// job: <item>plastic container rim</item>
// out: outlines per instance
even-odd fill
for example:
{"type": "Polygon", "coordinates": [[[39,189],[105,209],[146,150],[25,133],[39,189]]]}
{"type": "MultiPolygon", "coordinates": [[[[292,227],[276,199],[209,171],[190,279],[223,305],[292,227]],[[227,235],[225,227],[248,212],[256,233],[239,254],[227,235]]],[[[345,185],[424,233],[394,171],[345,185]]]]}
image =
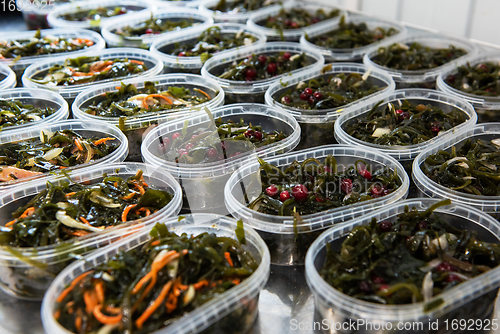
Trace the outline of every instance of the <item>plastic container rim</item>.
{"type": "Polygon", "coordinates": [[[2,74],[6,76],[3,80],[0,81],[0,89],[6,89],[13,88],[16,86],[17,80],[15,72],[8,66],[0,62],[0,74],[2,74]]]}
{"type": "MultiPolygon", "coordinates": [[[[210,9],[209,7],[216,5],[220,0],[206,0],[201,2],[199,6],[199,10],[205,14],[211,16],[217,22],[235,22],[246,23],[250,16],[255,13],[258,13],[268,8],[280,6],[278,3],[263,7],[256,10],[234,13],[222,12],[210,9]]],[[[232,2],[236,0],[228,0],[232,2]]]]}

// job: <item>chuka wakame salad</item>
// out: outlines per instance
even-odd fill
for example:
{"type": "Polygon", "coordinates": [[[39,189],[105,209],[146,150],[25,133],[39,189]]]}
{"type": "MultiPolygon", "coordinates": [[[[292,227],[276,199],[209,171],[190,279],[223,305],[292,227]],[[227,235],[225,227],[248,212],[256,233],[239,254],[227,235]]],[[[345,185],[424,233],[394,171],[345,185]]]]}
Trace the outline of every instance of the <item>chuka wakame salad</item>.
{"type": "Polygon", "coordinates": [[[211,9],[229,14],[242,13],[259,9],[260,8],[280,3],[282,2],[278,0],[221,0],[211,9]]]}
{"type": "Polygon", "coordinates": [[[36,107],[30,104],[25,104],[18,100],[14,99],[0,99],[0,129],[2,129],[14,126],[22,125],[34,122],[40,121],[54,114],[57,110],[49,106],[41,107],[36,107]]]}
{"type": "Polygon", "coordinates": [[[485,96],[486,97],[500,97],[500,66],[499,62],[487,61],[472,65],[469,62],[465,65],[461,66],[456,69],[456,73],[448,75],[444,80],[447,84],[456,89],[469,94],[485,96]]]}
{"type": "Polygon", "coordinates": [[[118,6],[114,7],[99,7],[89,10],[83,10],[71,13],[67,13],[59,17],[67,21],[73,21],[82,22],[89,21],[97,23],[103,18],[107,18],[114,17],[135,11],[132,8],[123,6],[118,6]]]}
{"type": "Polygon", "coordinates": [[[192,19],[188,19],[172,20],[156,18],[152,14],[150,19],[133,26],[126,26],[118,29],[113,33],[126,37],[139,37],[144,35],[159,34],[170,31],[177,30],[193,26],[193,25],[199,23],[192,19]]]}

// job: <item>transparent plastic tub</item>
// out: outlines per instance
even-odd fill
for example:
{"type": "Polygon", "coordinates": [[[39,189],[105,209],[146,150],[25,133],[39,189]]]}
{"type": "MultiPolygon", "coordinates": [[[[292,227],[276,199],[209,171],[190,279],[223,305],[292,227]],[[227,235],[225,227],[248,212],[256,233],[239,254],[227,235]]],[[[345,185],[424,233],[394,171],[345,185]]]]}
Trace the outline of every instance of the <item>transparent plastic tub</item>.
{"type": "Polygon", "coordinates": [[[47,18],[48,14],[59,6],[66,3],[70,3],[70,0],[55,0],[49,0],[43,3],[38,1],[36,2],[32,0],[16,0],[15,2],[17,9],[22,12],[23,18],[28,30],[45,29],[50,28],[47,18]]]}
{"type": "MultiPolygon", "coordinates": [[[[142,161],[141,150],[141,146],[144,136],[159,124],[176,118],[180,118],[201,110],[205,107],[210,109],[221,106],[224,101],[224,93],[222,89],[215,81],[206,79],[198,75],[188,74],[168,74],[151,77],[130,79],[122,81],[123,84],[134,84],[139,91],[144,88],[146,81],[154,82],[156,87],[166,89],[171,86],[181,86],[190,89],[194,95],[193,88],[204,89],[212,98],[209,102],[192,107],[180,108],[172,112],[157,113],[153,113],[135,116],[124,117],[121,129],[128,140],[129,146],[129,154],[127,160],[138,161],[142,161]]],[[[110,125],[114,126],[117,130],[120,126],[120,117],[108,117],[96,116],[85,113],[83,109],[93,103],[98,103],[105,98],[105,93],[117,91],[118,83],[110,83],[90,88],[82,92],[75,100],[72,107],[74,117],[78,119],[89,121],[103,121],[110,125]]]]}
{"type": "MultiPolygon", "coordinates": [[[[246,245],[242,247],[255,258],[259,265],[253,274],[238,285],[230,289],[163,328],[154,332],[158,334],[184,334],[207,333],[230,334],[243,334],[248,332],[256,319],[258,312],[258,301],[260,292],[267,282],[270,274],[270,265],[269,252],[265,244],[256,232],[245,226],[246,245]]],[[[53,334],[68,334],[72,333],[65,329],[55,320],[53,315],[56,307],[56,298],[69,283],[82,273],[107,261],[120,251],[126,251],[140,246],[150,239],[149,228],[101,250],[95,252],[81,260],[70,265],[56,278],[50,287],[42,303],[42,321],[46,332],[53,334]]],[[[237,238],[235,231],[237,225],[235,219],[213,214],[194,214],[186,216],[181,220],[174,218],[160,220],[173,232],[179,234],[197,235],[201,233],[213,233],[221,237],[237,238]]]]}
{"type": "Polygon", "coordinates": [[[399,23],[366,16],[350,16],[346,18],[346,22],[352,22],[358,24],[365,22],[369,29],[373,29],[379,27],[386,29],[393,28],[397,29],[399,33],[362,47],[343,49],[333,49],[316,46],[316,45],[308,41],[307,37],[314,37],[328,33],[338,28],[338,24],[333,25],[329,24],[320,24],[305,29],[303,34],[300,39],[300,43],[305,46],[311,47],[321,51],[325,58],[326,62],[330,62],[361,61],[364,55],[369,49],[374,48],[381,44],[382,41],[386,42],[395,40],[395,38],[406,34],[406,27],[399,23]]]}
{"type": "Polygon", "coordinates": [[[443,140],[447,137],[455,136],[459,131],[472,128],[477,123],[477,116],[472,106],[467,101],[449,94],[427,89],[402,89],[383,94],[374,99],[359,105],[351,111],[341,114],[334,126],[334,133],[337,140],[340,144],[358,145],[367,148],[385,153],[393,157],[402,163],[409,175],[411,175],[411,169],[414,158],[421,152],[439,140],[443,140]],[[466,113],[469,119],[465,122],[433,138],[425,143],[405,146],[385,146],[374,144],[359,140],[347,134],[343,128],[345,124],[365,115],[380,101],[385,101],[379,106],[383,106],[389,103],[398,103],[398,100],[403,100],[405,99],[414,104],[430,104],[438,107],[446,113],[456,108],[466,113]]]}
{"type": "Polygon", "coordinates": [[[477,46],[463,39],[442,35],[425,33],[421,34],[413,34],[405,36],[401,36],[388,42],[384,41],[375,47],[367,51],[363,59],[365,65],[370,66],[388,72],[392,77],[396,83],[396,89],[409,88],[424,88],[435,89],[435,82],[439,74],[454,66],[457,62],[474,55],[477,51],[477,46]],[[380,65],[372,61],[372,58],[378,54],[379,48],[386,48],[395,43],[399,43],[407,45],[414,43],[418,43],[424,46],[434,48],[447,48],[451,45],[466,50],[467,54],[438,67],[430,69],[413,71],[392,69],[388,67],[380,65]]]}
{"type": "Polygon", "coordinates": [[[495,139],[500,138],[500,123],[489,123],[485,124],[478,124],[469,129],[463,130],[451,137],[441,140],[423,151],[416,157],[413,163],[413,180],[423,196],[439,198],[450,198],[454,203],[466,205],[476,208],[493,216],[498,219],[500,216],[500,196],[488,196],[472,195],[447,188],[435,182],[426,176],[422,171],[420,167],[426,158],[441,151],[451,152],[451,148],[454,147],[459,150],[467,139],[475,140],[480,139],[489,141],[495,139]]]}
{"type": "Polygon", "coordinates": [[[92,0],[90,1],[81,1],[57,6],[54,10],[49,12],[47,19],[50,26],[54,28],[59,28],[72,29],[79,28],[100,31],[102,25],[107,24],[112,22],[125,21],[134,13],[140,13],[146,10],[151,10],[152,3],[148,1],[134,0],[92,0]],[[107,18],[105,17],[95,21],[70,21],[66,20],[61,16],[69,14],[76,13],[86,10],[88,11],[100,7],[106,7],[113,10],[116,7],[124,7],[131,11],[131,12],[107,18]]]}
{"type": "MultiPolygon", "coordinates": [[[[427,303],[422,302],[402,305],[384,305],[360,300],[342,293],[328,284],[320,275],[319,271],[324,264],[327,244],[336,250],[353,228],[369,224],[372,218],[379,220],[391,219],[404,211],[405,206],[415,207],[422,212],[439,201],[434,199],[411,199],[393,204],[337,227],[332,228],[322,234],[311,246],[306,257],[306,280],[314,296],[315,304],[315,321],[327,324],[322,333],[351,333],[349,325],[339,329],[339,325],[353,323],[357,333],[363,334],[410,333],[468,333],[460,324],[480,323],[485,325],[477,328],[485,329],[488,322],[491,330],[493,312],[500,282],[500,265],[480,275],[470,279],[434,297],[427,303]],[[425,305],[438,301],[439,297],[444,302],[428,311],[424,311],[425,305]],[[374,326],[369,327],[368,322],[374,326]]],[[[500,242],[500,223],[481,211],[456,203],[435,210],[441,214],[449,224],[458,228],[477,232],[479,237],[489,242],[500,242]]],[[[470,332],[482,333],[474,327],[470,332]]]]}
{"type": "Polygon", "coordinates": [[[256,103],[265,103],[264,95],[269,86],[276,82],[291,75],[308,70],[312,71],[321,69],[324,64],[324,59],[320,52],[316,50],[304,47],[297,43],[285,42],[271,42],[239,49],[215,56],[206,61],[202,69],[202,75],[207,78],[213,79],[217,81],[225,91],[226,95],[226,104],[251,102],[256,103]],[[280,52],[288,52],[292,55],[304,53],[311,60],[312,64],[303,68],[273,77],[266,79],[247,82],[222,79],[218,77],[224,71],[224,67],[228,66],[234,62],[238,62],[253,54],[277,54],[280,52]]]}
{"type": "Polygon", "coordinates": [[[167,7],[158,9],[148,13],[137,13],[128,17],[128,19],[103,25],[101,33],[106,42],[108,47],[129,47],[149,49],[154,40],[164,36],[171,36],[181,31],[191,31],[195,29],[207,28],[213,24],[213,19],[208,15],[204,14],[196,9],[185,7],[167,7]],[[165,19],[173,21],[192,20],[194,24],[189,27],[161,33],[161,34],[148,34],[136,37],[127,37],[116,34],[116,31],[127,26],[137,26],[151,18],[152,14],[156,19],[165,19]]]}
{"type": "Polygon", "coordinates": [[[101,60],[113,60],[119,58],[127,58],[130,60],[136,60],[144,62],[148,69],[147,71],[129,76],[109,79],[69,86],[61,86],[45,85],[37,83],[31,80],[35,75],[45,75],[52,66],[65,64],[66,57],[61,57],[47,61],[34,63],[26,69],[22,78],[23,85],[28,88],[36,88],[49,89],[57,92],[70,103],[75,99],[77,95],[90,86],[95,86],[104,84],[110,82],[115,82],[129,78],[140,77],[150,77],[161,73],[163,67],[163,63],[160,58],[154,55],[150,52],[146,50],[127,48],[115,48],[113,49],[104,49],[100,51],[91,53],[87,53],[79,56],[99,56],[101,60]]]}
{"type": "Polygon", "coordinates": [[[17,80],[16,79],[16,75],[13,70],[9,67],[5,65],[0,63],[0,89],[7,89],[15,87],[16,85],[17,80]]]}
{"type": "MultiPolygon", "coordinates": [[[[241,12],[224,12],[213,10],[221,0],[204,0],[199,6],[200,11],[209,16],[213,18],[215,22],[222,22],[241,23],[245,24],[248,20],[252,14],[259,13],[269,8],[275,7],[279,6],[279,1],[274,1],[278,3],[262,7],[256,10],[241,12]]],[[[226,3],[231,3],[237,0],[226,0],[226,3]]]]}
{"type": "Polygon", "coordinates": [[[224,204],[224,187],[231,174],[239,167],[247,163],[248,159],[257,155],[265,159],[273,156],[291,151],[298,143],[300,138],[300,129],[296,120],[291,116],[275,108],[260,104],[236,104],[228,106],[224,106],[211,110],[214,119],[221,117],[223,121],[228,120],[239,121],[242,117],[245,122],[255,125],[260,124],[264,132],[281,131],[288,137],[278,142],[258,148],[252,151],[242,152],[233,152],[228,144],[226,148],[227,156],[236,155],[231,158],[203,164],[180,164],[163,159],[159,146],[160,138],[171,138],[174,133],[180,131],[187,125],[187,134],[203,126],[208,126],[212,121],[206,112],[194,114],[190,117],[165,123],[149,133],[145,138],[141,147],[143,159],[146,163],[163,166],[177,179],[183,188],[184,198],[184,208],[189,209],[193,212],[207,212],[228,214],[224,204]]]}
{"type": "Polygon", "coordinates": [[[292,114],[297,120],[301,128],[301,141],[297,149],[302,149],[311,147],[336,143],[334,135],[334,124],[338,117],[344,112],[348,112],[364,101],[375,98],[381,94],[394,91],[395,84],[391,76],[384,72],[375,71],[367,66],[361,64],[351,63],[335,63],[326,65],[322,70],[311,70],[298,73],[289,77],[287,76],[278,82],[272,84],[266,92],[265,97],[266,104],[279,107],[292,114]],[[299,108],[291,107],[281,103],[277,98],[282,94],[288,90],[296,87],[299,82],[306,82],[314,78],[327,78],[332,75],[336,75],[342,73],[357,73],[361,75],[368,75],[366,79],[382,88],[381,90],[375,93],[358,100],[337,108],[318,110],[304,110],[299,108]]]}
{"type": "MultiPolygon", "coordinates": [[[[47,29],[45,30],[41,30],[42,37],[49,35],[64,38],[84,38],[92,40],[95,44],[90,47],[81,50],[62,53],[42,55],[37,56],[23,57],[16,61],[13,58],[9,59],[0,59],[0,63],[9,66],[16,74],[18,83],[21,84],[21,78],[26,68],[35,63],[44,60],[56,57],[77,57],[85,53],[94,53],[105,48],[105,42],[99,33],[93,31],[82,29],[76,29],[72,30],[64,29],[47,29]]],[[[20,32],[8,32],[0,33],[0,42],[12,40],[30,40],[34,35],[36,31],[24,31],[20,32]]]]}
{"type": "MultiPolygon", "coordinates": [[[[304,32],[306,28],[286,29],[280,30],[265,27],[265,24],[268,17],[277,15],[282,10],[288,11],[291,9],[295,9],[304,10],[313,15],[320,9],[324,9],[327,13],[337,8],[327,5],[323,5],[318,3],[306,2],[293,0],[291,1],[287,1],[278,6],[274,6],[269,8],[265,8],[251,15],[246,24],[251,28],[265,35],[268,41],[279,41],[281,40],[295,42],[299,42],[301,36],[304,32]]],[[[336,25],[342,16],[345,15],[345,11],[341,10],[340,11],[339,15],[330,19],[322,21],[318,23],[310,25],[309,27],[315,27],[320,25],[336,25]]]]}
{"type": "Polygon", "coordinates": [[[352,166],[359,160],[363,160],[373,170],[386,166],[396,171],[401,181],[401,186],[395,191],[385,196],[375,199],[308,215],[301,216],[302,221],[294,226],[294,220],[292,216],[278,216],[261,213],[246,207],[257,196],[261,193],[262,188],[258,180],[258,172],[260,165],[256,159],[239,168],[229,179],[224,190],[224,194],[226,206],[231,215],[257,230],[270,249],[272,263],[279,265],[300,265],[304,263],[307,250],[313,241],[326,229],[332,226],[366,214],[380,207],[405,199],[408,195],[409,183],[409,178],[401,164],[395,159],[380,152],[359,147],[344,145],[327,145],[284,154],[270,159],[263,159],[282,170],[287,167],[294,161],[301,162],[309,158],[316,158],[322,162],[327,155],[334,155],[340,172],[352,166]]]}
{"type": "Polygon", "coordinates": [[[44,108],[49,107],[55,109],[55,112],[51,115],[43,119],[33,121],[29,123],[2,128],[0,133],[4,134],[7,132],[25,130],[34,127],[49,124],[49,125],[55,122],[67,119],[69,114],[68,104],[59,94],[43,89],[13,88],[15,89],[0,90],[0,99],[3,99],[11,101],[18,101],[24,104],[32,105],[36,108],[44,108]]]}
{"type": "Polygon", "coordinates": [[[458,67],[463,66],[469,63],[472,67],[480,63],[487,62],[500,63],[500,55],[497,51],[484,54],[479,54],[455,63],[453,67],[442,72],[438,77],[436,83],[437,89],[442,91],[464,99],[472,104],[478,115],[478,123],[495,122],[500,120],[500,97],[488,97],[466,93],[449,86],[444,80],[450,75],[455,75],[458,71],[458,67]]]}
{"type": "Polygon", "coordinates": [[[157,8],[170,7],[183,7],[198,8],[204,0],[170,0],[172,1],[166,0],[147,0],[150,2],[157,8]]]}
{"type": "MultiPolygon", "coordinates": [[[[151,46],[151,52],[159,57],[164,62],[164,73],[181,72],[197,74],[201,74],[201,70],[203,63],[200,56],[190,57],[181,57],[169,54],[173,48],[175,48],[177,43],[195,42],[197,38],[207,29],[203,28],[186,32],[181,32],[173,36],[167,36],[155,40],[151,46]]],[[[244,25],[235,23],[218,23],[211,26],[218,26],[221,30],[221,34],[226,35],[235,35],[241,31],[253,35],[257,40],[250,45],[262,44],[266,42],[266,36],[244,25]]],[[[232,50],[242,48],[243,46],[225,50],[219,52],[213,55],[220,55],[232,50]]]]}
{"type": "MultiPolygon", "coordinates": [[[[83,237],[77,237],[66,241],[51,245],[39,247],[12,247],[0,246],[0,288],[10,295],[21,299],[41,299],[57,274],[72,261],[81,257],[93,250],[103,247],[129,234],[135,234],[138,230],[153,226],[158,220],[177,215],[181,207],[182,193],[179,185],[165,169],[138,163],[109,162],[105,165],[100,165],[73,171],[68,176],[75,182],[87,183],[100,182],[105,172],[109,176],[119,176],[125,179],[136,174],[138,170],[142,170],[145,179],[152,188],[167,191],[174,195],[172,199],[166,206],[147,217],[132,221],[107,229],[102,232],[93,232],[83,237]]],[[[68,181],[67,176],[61,175],[41,179],[19,185],[0,194],[0,226],[4,226],[11,219],[11,213],[19,207],[24,205],[41,191],[46,189],[46,182],[57,184],[68,181]]]]}
{"type": "MultiPolygon", "coordinates": [[[[115,137],[114,143],[119,143],[118,148],[110,154],[93,162],[66,168],[63,171],[68,172],[85,167],[90,167],[124,161],[128,152],[128,144],[126,136],[117,128],[102,122],[93,122],[85,120],[60,120],[60,121],[43,124],[27,128],[21,128],[15,131],[10,131],[0,132],[0,146],[31,139],[36,139],[40,137],[40,130],[46,130],[52,132],[67,130],[71,130],[83,136],[115,137]]],[[[19,184],[53,174],[53,172],[49,172],[11,181],[0,183],[0,190],[3,191],[19,184]]]]}

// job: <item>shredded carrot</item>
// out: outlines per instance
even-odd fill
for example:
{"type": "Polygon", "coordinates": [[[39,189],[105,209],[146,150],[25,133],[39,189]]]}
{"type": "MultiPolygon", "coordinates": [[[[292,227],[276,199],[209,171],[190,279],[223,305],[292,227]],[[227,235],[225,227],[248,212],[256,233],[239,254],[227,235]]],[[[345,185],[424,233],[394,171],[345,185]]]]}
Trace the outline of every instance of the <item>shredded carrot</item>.
{"type": "Polygon", "coordinates": [[[124,210],[122,214],[122,222],[126,222],[127,220],[127,216],[129,212],[132,208],[136,206],[136,204],[130,204],[132,205],[128,205],[124,210]]]}
{"type": "Polygon", "coordinates": [[[33,207],[28,207],[19,218],[25,218],[32,215],[35,211],[35,208],[33,207]]]}
{"type": "Polygon", "coordinates": [[[116,187],[118,187],[118,183],[116,180],[114,183],[115,188],[116,187]]]}
{"type": "Polygon", "coordinates": [[[87,73],[85,72],[75,72],[71,74],[73,75],[72,76],[78,77],[83,76],[91,76],[95,74],[92,72],[87,73]]]}
{"type": "Polygon", "coordinates": [[[145,207],[142,207],[140,208],[136,211],[141,212],[145,211],[146,213],[146,217],[150,215],[151,213],[150,209],[145,207]]]}
{"type": "Polygon", "coordinates": [[[225,252],[224,255],[226,260],[231,267],[235,266],[234,265],[229,252],[225,252]]]}
{"type": "Polygon", "coordinates": [[[156,246],[160,244],[160,240],[155,240],[157,241],[153,241],[151,244],[151,246],[156,246]]]}
{"type": "Polygon", "coordinates": [[[196,289],[194,290],[198,290],[204,287],[204,286],[208,286],[209,284],[210,283],[206,280],[203,280],[198,282],[194,284],[193,283],[193,287],[196,289]]]}
{"type": "Polygon", "coordinates": [[[141,174],[141,178],[140,179],[142,182],[143,186],[148,187],[150,186],[146,183],[146,182],[144,178],[144,176],[145,175],[141,174]]]}
{"type": "Polygon", "coordinates": [[[10,221],[5,224],[5,227],[8,227],[13,225],[17,220],[18,219],[13,219],[15,220],[10,221]]]}
{"type": "Polygon", "coordinates": [[[79,138],[75,138],[74,141],[75,145],[77,146],[78,150],[83,151],[84,149],[81,144],[79,140],[77,139],[79,138]]]}
{"type": "Polygon", "coordinates": [[[95,286],[95,290],[98,303],[100,304],[104,303],[105,297],[104,289],[104,285],[102,281],[99,281],[95,286]]]}
{"type": "Polygon", "coordinates": [[[79,219],[85,224],[90,225],[89,221],[85,218],[82,216],[80,216],[79,219]]]}
{"type": "Polygon", "coordinates": [[[165,305],[167,309],[167,313],[172,313],[177,307],[177,302],[178,300],[173,293],[171,294],[169,294],[169,296],[165,305]]]}
{"type": "Polygon", "coordinates": [[[127,195],[122,197],[122,199],[127,200],[131,199],[137,194],[139,193],[133,191],[127,195]]]}
{"type": "Polygon", "coordinates": [[[54,317],[57,321],[59,319],[61,314],[60,310],[58,310],[54,313],[54,317]]]}
{"type": "Polygon", "coordinates": [[[92,232],[81,230],[77,230],[79,231],[68,231],[68,235],[69,234],[73,236],[80,237],[90,234],[92,232]]]}
{"type": "Polygon", "coordinates": [[[116,314],[120,313],[122,309],[119,307],[113,307],[109,305],[106,306],[106,311],[110,313],[116,314]]]}
{"type": "Polygon", "coordinates": [[[85,305],[85,310],[88,315],[90,315],[92,312],[95,306],[98,305],[98,300],[97,302],[96,294],[94,290],[90,290],[92,291],[85,291],[83,295],[83,297],[85,305]]]}
{"type": "Polygon", "coordinates": [[[173,104],[172,100],[165,96],[160,94],[150,94],[143,98],[142,102],[145,109],[149,109],[149,107],[147,103],[148,98],[153,97],[155,97],[160,98],[164,100],[169,104],[173,104]]]}
{"type": "Polygon", "coordinates": [[[198,88],[194,88],[194,90],[202,94],[208,98],[209,99],[211,99],[210,95],[204,91],[198,88]]]}
{"type": "Polygon", "coordinates": [[[112,67],[112,65],[109,65],[104,68],[98,71],[102,73],[103,72],[109,71],[112,67]]]}
{"type": "Polygon", "coordinates": [[[122,317],[122,313],[115,316],[108,316],[102,313],[101,311],[102,305],[96,305],[93,310],[93,314],[96,320],[97,320],[101,323],[107,325],[115,324],[121,321],[122,317]]]}
{"type": "Polygon", "coordinates": [[[112,137],[108,137],[106,138],[102,138],[97,140],[92,143],[97,146],[98,145],[104,143],[109,140],[114,140],[116,139],[112,137]]]}
{"type": "Polygon", "coordinates": [[[80,281],[88,275],[92,273],[93,273],[93,271],[89,271],[89,272],[84,273],[79,276],[72,281],[69,287],[64,290],[63,291],[57,299],[56,301],[59,303],[61,303],[64,299],[72,290],[80,281]]]}
{"type": "Polygon", "coordinates": [[[145,191],[143,187],[140,185],[136,183],[134,183],[134,186],[138,189],[142,196],[143,194],[144,196],[145,191]]]}
{"type": "Polygon", "coordinates": [[[232,280],[233,285],[234,284],[237,285],[242,281],[239,279],[236,279],[232,280]]]}
{"type": "Polygon", "coordinates": [[[82,322],[82,318],[81,314],[78,314],[78,315],[75,320],[75,327],[77,331],[77,332],[81,332],[82,322]]]}
{"type": "Polygon", "coordinates": [[[63,166],[59,166],[59,169],[64,169],[68,167],[63,166]]]}
{"type": "Polygon", "coordinates": [[[67,193],[66,196],[67,197],[68,197],[72,196],[76,194],[76,192],[69,192],[71,193],[67,193]]]}
{"type": "Polygon", "coordinates": [[[141,289],[144,284],[150,280],[152,276],[151,277],[151,272],[150,272],[143,277],[139,281],[133,289],[132,292],[132,294],[134,294],[138,293],[140,289],[141,289]]]}
{"type": "Polygon", "coordinates": [[[172,285],[172,281],[170,281],[164,285],[158,296],[154,301],[154,302],[150,304],[144,312],[135,322],[137,329],[141,329],[144,323],[156,310],[162,304],[166,297],[172,285]]]}
{"type": "Polygon", "coordinates": [[[144,63],[144,62],[136,60],[129,60],[130,63],[138,64],[139,65],[143,65],[144,63]]]}

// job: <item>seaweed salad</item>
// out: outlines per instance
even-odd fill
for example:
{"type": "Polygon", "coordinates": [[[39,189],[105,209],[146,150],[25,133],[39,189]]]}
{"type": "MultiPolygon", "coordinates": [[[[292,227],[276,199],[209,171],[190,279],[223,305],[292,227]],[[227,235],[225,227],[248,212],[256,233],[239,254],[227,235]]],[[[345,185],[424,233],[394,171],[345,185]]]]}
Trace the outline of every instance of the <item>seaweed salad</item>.
{"type": "Polygon", "coordinates": [[[498,62],[494,62],[481,62],[474,65],[468,64],[461,66],[456,69],[456,73],[448,75],[444,80],[447,84],[456,89],[469,94],[479,95],[487,97],[500,97],[500,66],[498,62]]]}
{"type": "Polygon", "coordinates": [[[286,9],[282,8],[275,16],[269,16],[264,22],[258,23],[268,28],[280,30],[303,28],[322,21],[336,17],[340,15],[340,9],[333,9],[329,11],[324,9],[318,9],[312,14],[307,10],[299,8],[294,8],[286,9]]]}
{"type": "Polygon", "coordinates": [[[169,31],[178,30],[185,28],[190,27],[197,23],[194,20],[190,19],[172,20],[155,18],[152,13],[151,18],[134,26],[126,26],[118,29],[113,33],[126,37],[139,37],[143,35],[158,34],[169,31]]]}
{"type": "Polygon", "coordinates": [[[275,4],[282,3],[278,0],[233,0],[235,1],[227,0],[220,0],[215,6],[211,7],[213,10],[222,12],[230,14],[241,13],[256,10],[268,6],[275,4]]]}
{"type": "Polygon", "coordinates": [[[30,104],[25,104],[18,100],[12,99],[0,99],[0,130],[9,127],[27,124],[39,121],[53,115],[57,110],[49,106],[41,107],[36,107],[30,104]]]}

